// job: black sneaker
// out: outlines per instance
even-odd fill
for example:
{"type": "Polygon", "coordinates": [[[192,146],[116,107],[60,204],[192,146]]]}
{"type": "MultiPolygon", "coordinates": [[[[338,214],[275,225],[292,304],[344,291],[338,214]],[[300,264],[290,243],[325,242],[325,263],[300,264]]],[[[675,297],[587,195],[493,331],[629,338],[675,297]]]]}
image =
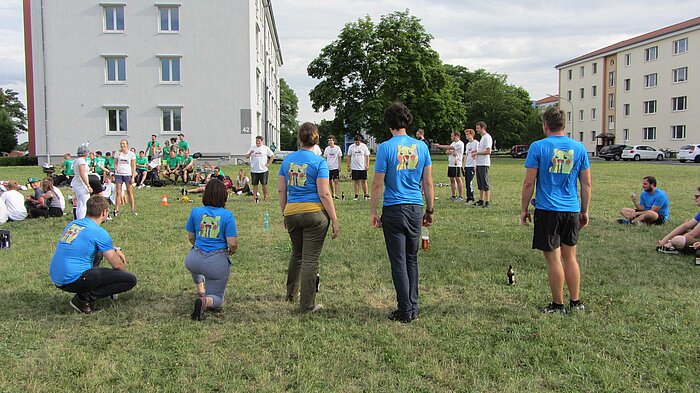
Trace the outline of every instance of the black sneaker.
{"type": "Polygon", "coordinates": [[[94,311],[90,302],[81,300],[78,296],[77,293],[70,301],[69,303],[75,310],[86,314],[90,314],[94,311]]]}
{"type": "Polygon", "coordinates": [[[394,310],[387,315],[387,318],[392,321],[404,323],[410,323],[414,320],[417,319],[417,316],[413,316],[413,315],[409,318],[402,318],[399,316],[399,312],[398,310],[394,310]]]}
{"type": "Polygon", "coordinates": [[[181,189],[181,195],[183,196],[187,195],[187,192],[183,186],[181,189]]]}
{"type": "Polygon", "coordinates": [[[484,205],[484,201],[483,200],[479,200],[473,204],[475,205],[473,206],[482,206],[484,205]]]}
{"type": "Polygon", "coordinates": [[[539,309],[540,313],[550,314],[557,313],[561,314],[565,314],[568,312],[567,311],[563,304],[557,304],[553,302],[548,305],[539,309]]]}
{"type": "Polygon", "coordinates": [[[484,201],[483,208],[491,208],[490,202],[486,201],[485,203],[484,201]]]}
{"type": "Polygon", "coordinates": [[[365,194],[364,196],[364,200],[370,200],[370,195],[365,194]]]}
{"type": "Polygon", "coordinates": [[[575,302],[570,300],[569,306],[569,310],[572,312],[581,312],[585,310],[585,306],[580,300],[575,302]]]}
{"type": "Polygon", "coordinates": [[[197,298],[194,304],[194,308],[193,312],[191,316],[193,320],[201,321],[204,320],[204,312],[206,308],[206,306],[204,303],[204,298],[197,298]]]}
{"type": "Polygon", "coordinates": [[[656,247],[656,251],[660,253],[667,254],[676,255],[681,253],[676,249],[674,247],[658,246],[656,247]]]}

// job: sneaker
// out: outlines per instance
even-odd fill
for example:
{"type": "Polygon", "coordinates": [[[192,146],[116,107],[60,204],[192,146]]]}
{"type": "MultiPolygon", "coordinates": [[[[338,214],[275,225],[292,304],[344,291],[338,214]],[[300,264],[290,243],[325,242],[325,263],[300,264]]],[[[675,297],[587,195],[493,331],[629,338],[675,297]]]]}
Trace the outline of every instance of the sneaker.
{"type": "Polygon", "coordinates": [[[339,200],[339,197],[337,196],[332,197],[336,200],[339,200]]]}
{"type": "Polygon", "coordinates": [[[474,203],[476,201],[473,199],[466,199],[465,201],[465,205],[466,204],[474,203]]]}
{"type": "Polygon", "coordinates": [[[113,220],[113,218],[109,216],[107,216],[106,220],[109,221],[113,220]]]}
{"type": "Polygon", "coordinates": [[[681,253],[676,249],[674,247],[658,246],[656,247],[656,251],[663,254],[666,254],[677,255],[681,253]]]}
{"type": "Polygon", "coordinates": [[[370,196],[368,195],[364,195],[364,200],[370,200],[370,196]]]}
{"type": "Polygon", "coordinates": [[[567,312],[566,308],[562,305],[553,302],[548,305],[539,309],[541,313],[549,314],[558,313],[562,314],[566,314],[567,312]]]}
{"type": "Polygon", "coordinates": [[[451,196],[450,199],[450,201],[456,201],[457,198],[455,196],[451,196]]]}
{"type": "Polygon", "coordinates": [[[76,294],[70,301],[69,303],[73,309],[74,308],[77,311],[87,314],[91,314],[93,311],[93,309],[90,302],[79,299],[78,295],[76,294]]]}
{"type": "Polygon", "coordinates": [[[191,317],[193,320],[200,321],[204,320],[204,312],[206,308],[204,301],[205,298],[199,297],[195,300],[194,307],[194,309],[192,314],[191,317]]]}
{"type": "Polygon", "coordinates": [[[138,216],[138,213],[134,210],[133,212],[132,210],[132,215],[134,216],[138,216]]]}
{"type": "Polygon", "coordinates": [[[357,201],[358,201],[358,195],[355,195],[354,199],[352,200],[357,201]]]}
{"type": "Polygon", "coordinates": [[[473,204],[475,205],[473,206],[482,206],[484,205],[484,201],[483,200],[479,200],[473,204]]]}
{"type": "Polygon", "coordinates": [[[457,202],[462,202],[464,199],[462,197],[458,197],[454,200],[457,202]]]}
{"type": "Polygon", "coordinates": [[[410,323],[414,320],[417,319],[417,316],[412,316],[406,319],[407,318],[402,318],[399,316],[399,312],[398,310],[394,310],[387,315],[387,318],[392,321],[404,323],[410,323]]]}
{"type": "Polygon", "coordinates": [[[486,201],[485,203],[484,201],[483,208],[491,208],[490,202],[486,201]]]}
{"type": "Polygon", "coordinates": [[[323,305],[321,304],[316,304],[314,307],[306,310],[305,313],[316,313],[323,309],[323,305]]]}
{"type": "Polygon", "coordinates": [[[585,306],[580,300],[575,303],[572,301],[569,302],[569,311],[574,312],[580,312],[585,310],[585,306]]]}
{"type": "Polygon", "coordinates": [[[181,190],[181,195],[184,196],[187,194],[187,193],[184,187],[182,187],[181,190]]]}
{"type": "Polygon", "coordinates": [[[619,218],[617,221],[618,224],[632,224],[632,221],[628,219],[623,218],[619,218]]]}
{"type": "Polygon", "coordinates": [[[115,301],[118,300],[118,294],[114,294],[110,295],[111,300],[115,301]]]}
{"type": "Polygon", "coordinates": [[[121,213],[117,210],[114,210],[113,215],[115,218],[121,213]]]}
{"type": "Polygon", "coordinates": [[[695,265],[700,265],[700,257],[696,257],[695,260],[695,265]]]}

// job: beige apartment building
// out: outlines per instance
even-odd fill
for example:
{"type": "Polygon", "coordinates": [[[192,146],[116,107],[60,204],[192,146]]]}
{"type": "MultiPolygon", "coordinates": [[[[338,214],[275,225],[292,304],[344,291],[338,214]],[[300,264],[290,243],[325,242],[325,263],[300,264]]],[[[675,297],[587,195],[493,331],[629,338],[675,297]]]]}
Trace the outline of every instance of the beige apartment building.
{"type": "Polygon", "coordinates": [[[683,144],[700,143],[700,117],[691,115],[700,109],[700,17],[699,17],[617,43],[581,56],[558,65],[560,106],[567,114],[566,130],[569,136],[583,143],[591,154],[595,154],[605,144],[645,144],[658,148],[668,148],[677,151],[683,144]]]}

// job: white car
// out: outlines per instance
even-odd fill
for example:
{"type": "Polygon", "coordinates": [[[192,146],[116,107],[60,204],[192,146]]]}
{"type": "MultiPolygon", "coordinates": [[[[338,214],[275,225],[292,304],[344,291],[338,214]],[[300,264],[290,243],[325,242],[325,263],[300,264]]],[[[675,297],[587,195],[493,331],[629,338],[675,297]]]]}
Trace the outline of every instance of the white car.
{"type": "Polygon", "coordinates": [[[683,145],[680,149],[677,157],[680,162],[693,161],[700,164],[700,144],[696,144],[694,145],[683,145]]]}
{"type": "Polygon", "coordinates": [[[642,160],[656,160],[660,161],[664,159],[664,152],[647,145],[634,145],[625,147],[621,155],[622,159],[626,161],[631,160],[637,161],[642,160]]]}

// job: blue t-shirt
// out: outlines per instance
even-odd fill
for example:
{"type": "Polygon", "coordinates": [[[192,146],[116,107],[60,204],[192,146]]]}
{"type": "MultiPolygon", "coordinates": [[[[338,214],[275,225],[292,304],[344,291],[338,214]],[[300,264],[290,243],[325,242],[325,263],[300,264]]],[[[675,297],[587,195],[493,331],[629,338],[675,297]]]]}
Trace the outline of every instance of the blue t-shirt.
{"type": "Polygon", "coordinates": [[[228,248],[226,237],[237,237],[237,232],[235,219],[233,213],[227,209],[207,206],[193,208],[186,223],[185,228],[188,232],[195,233],[195,246],[206,252],[228,248]]]}
{"type": "Polygon", "coordinates": [[[524,167],[538,169],[536,184],[536,209],[561,212],[580,212],[580,204],[578,196],[578,176],[580,171],[590,168],[589,158],[584,145],[565,136],[549,136],[530,145],[524,167]]]}
{"type": "Polygon", "coordinates": [[[695,221],[700,222],[700,212],[694,217],[695,221]]]}
{"type": "Polygon", "coordinates": [[[667,222],[669,218],[669,200],[666,193],[662,189],[656,188],[652,195],[646,191],[643,191],[640,196],[640,204],[644,206],[645,210],[651,210],[653,206],[659,206],[661,207],[658,212],[658,214],[664,217],[667,222]]]}
{"type": "Polygon", "coordinates": [[[50,269],[49,273],[52,281],[59,286],[69,284],[77,280],[83,272],[93,268],[93,262],[96,252],[103,252],[115,249],[108,232],[91,219],[87,217],[70,222],[63,231],[50,264],[50,269]]]}
{"type": "Polygon", "coordinates": [[[390,206],[402,204],[414,204],[423,205],[423,200],[420,185],[424,168],[432,165],[432,161],[426,144],[418,140],[405,135],[398,135],[380,144],[377,153],[375,167],[375,173],[381,173],[385,175],[384,181],[383,206],[390,206]]]}
{"type": "Polygon", "coordinates": [[[329,171],[327,163],[325,159],[306,149],[301,149],[289,155],[284,159],[279,171],[279,176],[284,176],[287,184],[287,203],[310,202],[320,202],[316,182],[318,178],[329,178],[329,171]]]}

